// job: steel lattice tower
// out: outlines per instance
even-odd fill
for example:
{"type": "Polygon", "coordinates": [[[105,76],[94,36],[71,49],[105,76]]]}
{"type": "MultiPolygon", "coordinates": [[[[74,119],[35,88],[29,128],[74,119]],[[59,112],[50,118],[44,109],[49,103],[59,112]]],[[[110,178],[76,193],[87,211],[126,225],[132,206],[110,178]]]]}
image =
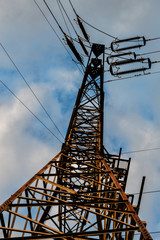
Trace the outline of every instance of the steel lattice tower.
{"type": "Polygon", "coordinates": [[[130,163],[130,159],[122,159],[120,155],[110,155],[103,145],[103,111],[104,99],[103,84],[104,62],[104,45],[97,44],[93,44],[91,50],[89,59],[81,86],[79,90],[64,143],[61,152],[55,157],[14,194],[0,206],[0,239],[59,239],[92,240],[96,239],[103,240],[124,240],[141,239],[150,240],[152,239],[146,228],[144,223],[138,217],[136,207],[133,207],[129,200],[130,198],[125,193],[126,184],[130,163]],[[136,231],[140,232],[139,236],[135,235],[136,231]]]}

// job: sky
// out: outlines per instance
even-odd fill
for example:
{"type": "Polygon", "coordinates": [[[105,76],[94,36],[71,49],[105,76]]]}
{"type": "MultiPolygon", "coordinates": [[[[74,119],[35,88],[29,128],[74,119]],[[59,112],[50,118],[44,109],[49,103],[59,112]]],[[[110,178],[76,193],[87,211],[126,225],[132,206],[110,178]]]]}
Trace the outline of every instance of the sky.
{"type": "MultiPolygon", "coordinates": [[[[53,123],[47,116],[37,100],[26,84],[25,79],[62,133],[65,136],[77,93],[82,81],[83,76],[72,58],[76,60],[66,45],[66,50],[59,40],[33,0],[0,0],[0,57],[0,79],[25,105],[21,104],[0,81],[0,204],[8,198],[61,150],[61,145],[64,140],[53,123]],[[11,60],[12,59],[20,71],[20,75],[11,60]],[[11,58],[9,59],[2,46],[6,49],[11,58]],[[59,141],[52,135],[58,136],[59,141]]],[[[110,153],[118,153],[121,146],[123,153],[160,147],[160,96],[159,92],[160,86],[160,74],[153,74],[104,84],[105,95],[104,134],[104,145],[110,153]]],[[[71,0],[77,12],[85,21],[117,38],[122,39],[144,35],[146,39],[160,37],[159,26],[160,17],[159,13],[160,5],[159,0],[71,0]]],[[[143,192],[160,190],[160,161],[159,156],[160,150],[139,152],[121,155],[125,158],[132,157],[127,188],[128,193],[139,193],[142,177],[147,176],[143,192]]],[[[143,194],[139,215],[142,220],[147,221],[148,231],[160,231],[160,207],[159,203],[160,193],[143,194]]],[[[86,30],[90,37],[91,42],[103,44],[109,48],[111,43],[114,39],[95,30],[84,23],[86,30]]],[[[140,49],[136,49],[136,54],[141,54],[160,50],[160,40],[147,41],[146,46],[140,49]]],[[[64,31],[68,33],[56,0],[47,0],[48,3],[64,31]]],[[[62,40],[64,37],[48,11],[42,0],[36,1],[62,40]]],[[[77,24],[74,20],[75,16],[68,0],[61,0],[78,33],[81,34],[77,24]]],[[[109,66],[105,62],[105,81],[116,78],[108,72],[109,66]]],[[[153,61],[160,61],[160,53],[144,55],[153,61]]],[[[160,64],[152,64],[151,72],[156,72],[160,70],[160,64]]],[[[73,38],[76,37],[70,25],[68,24],[73,38]]],[[[160,234],[154,234],[153,239],[160,239],[160,234]]],[[[106,53],[112,53],[109,49],[106,53]]],[[[82,53],[78,46],[76,48],[82,53]]],[[[86,56],[83,61],[86,62],[86,56]]]]}

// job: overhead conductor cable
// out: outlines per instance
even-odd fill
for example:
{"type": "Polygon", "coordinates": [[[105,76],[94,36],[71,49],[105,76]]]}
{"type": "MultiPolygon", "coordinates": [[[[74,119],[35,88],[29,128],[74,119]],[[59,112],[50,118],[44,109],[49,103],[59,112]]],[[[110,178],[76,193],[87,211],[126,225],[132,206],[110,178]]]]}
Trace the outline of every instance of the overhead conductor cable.
{"type": "Polygon", "coordinates": [[[81,19],[75,10],[71,1],[72,0],[69,0],[69,1],[74,12],[77,18],[77,21],[80,28],[82,32],[85,39],[90,43],[89,37],[84,27],[81,19]]]}
{"type": "Polygon", "coordinates": [[[41,107],[49,118],[60,134],[63,139],[64,139],[64,137],[62,133],[54,121],[51,117],[49,113],[48,113],[46,109],[43,105],[42,103],[37,96],[27,81],[17,66],[9,54],[6,49],[2,44],[1,42],[0,45],[3,50],[9,59],[12,63],[15,68],[25,83],[30,90],[33,95],[36,99],[40,105],[41,107]]]}
{"type": "MultiPolygon", "coordinates": [[[[63,13],[60,5],[61,5],[61,2],[59,0],[55,0],[57,1],[57,4],[61,13],[63,19],[69,34],[71,37],[71,33],[68,26],[63,13]]],[[[64,9],[63,10],[64,12],[64,9]]],[[[66,12],[65,13],[66,15],[66,12]]]]}
{"type": "Polygon", "coordinates": [[[64,36],[68,45],[78,61],[83,65],[83,61],[80,55],[76,49],[73,43],[68,37],[67,35],[63,30],[55,17],[53,13],[48,5],[45,0],[43,0],[43,1],[47,7],[52,16],[56,22],[57,24],[64,36]]]}
{"type": "MultiPolygon", "coordinates": [[[[117,39],[117,38],[99,29],[90,24],[80,17],[75,10],[71,1],[72,0],[69,0],[70,3],[72,8],[75,13],[75,14],[79,19],[81,22],[80,24],[83,29],[84,27],[82,23],[82,20],[84,22],[91,27],[100,32],[112,38],[117,39]]],[[[82,31],[86,29],[84,29],[82,30],[81,28],[82,31]]],[[[86,37],[88,38],[87,35],[86,37]]]]}
{"type": "Polygon", "coordinates": [[[69,17],[66,11],[65,12],[65,7],[64,9],[63,5],[60,0],[57,0],[61,6],[69,21],[74,31],[78,38],[79,43],[85,54],[88,56],[89,54],[81,38],[77,32],[73,24],[72,23],[72,22],[69,17]]]}
{"type": "Polygon", "coordinates": [[[104,81],[104,83],[106,83],[118,81],[129,79],[137,77],[142,77],[148,75],[156,74],[160,74],[160,71],[156,71],[158,72],[149,72],[142,74],[135,75],[127,77],[121,77],[114,79],[112,79],[104,81]]]}
{"type": "Polygon", "coordinates": [[[8,87],[1,79],[0,82],[0,83],[4,85],[3,86],[7,89],[8,89],[8,91],[22,104],[35,118],[49,131],[60,143],[64,143],[48,128],[34,113],[26,106],[28,105],[25,105],[23,101],[8,87]]]}
{"type": "Polygon", "coordinates": [[[36,1],[37,0],[33,0],[35,3],[37,7],[47,22],[51,28],[52,30],[55,34],[65,49],[70,57],[71,57],[72,61],[74,61],[75,62],[77,67],[82,74],[83,74],[77,63],[73,60],[72,56],[68,50],[63,42],[59,36],[56,32],[52,25],[49,21],[44,13],[36,1]]]}

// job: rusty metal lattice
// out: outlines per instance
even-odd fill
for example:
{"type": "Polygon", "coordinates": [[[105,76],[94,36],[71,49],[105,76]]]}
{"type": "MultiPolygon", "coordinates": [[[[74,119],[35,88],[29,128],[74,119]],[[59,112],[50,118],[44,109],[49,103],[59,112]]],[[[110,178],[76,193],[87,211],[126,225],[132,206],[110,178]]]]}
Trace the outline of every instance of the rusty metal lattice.
{"type": "Polygon", "coordinates": [[[93,44],[89,59],[82,83],[78,93],[77,98],[66,136],[65,142],[60,153],[54,158],[35,175],[21,188],[0,206],[0,239],[61,239],[92,240],[96,239],[103,240],[133,240],[137,230],[141,233],[139,239],[151,240],[152,239],[145,226],[138,216],[135,209],[130,202],[125,192],[126,185],[130,163],[130,159],[122,159],[120,155],[112,155],[107,152],[103,145],[103,106],[104,102],[103,83],[104,61],[104,45],[93,44]]]}

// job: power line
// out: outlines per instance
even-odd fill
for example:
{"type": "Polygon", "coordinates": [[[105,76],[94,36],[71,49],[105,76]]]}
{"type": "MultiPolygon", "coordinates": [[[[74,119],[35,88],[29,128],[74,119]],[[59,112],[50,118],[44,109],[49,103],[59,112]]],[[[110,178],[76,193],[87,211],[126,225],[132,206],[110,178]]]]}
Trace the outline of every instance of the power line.
{"type": "Polygon", "coordinates": [[[72,40],[69,39],[67,35],[63,30],[55,16],[52,11],[48,4],[47,4],[45,0],[43,0],[43,1],[50,13],[53,18],[61,31],[62,32],[69,47],[78,61],[81,65],[82,68],[83,69],[82,65],[83,66],[84,66],[82,58],[78,51],[76,49],[72,41],[72,40]]]}
{"type": "Polygon", "coordinates": [[[80,68],[77,63],[76,63],[72,57],[72,56],[61,39],[55,30],[52,25],[49,21],[44,13],[36,1],[37,0],[33,0],[41,13],[51,28],[53,32],[54,32],[58,39],[65,49],[72,60],[74,62],[81,73],[82,74],[83,74],[82,70],[80,68]]]}
{"type": "MultiPolygon", "coordinates": [[[[60,0],[59,1],[60,3],[69,21],[76,35],[79,37],[79,35],[76,30],[74,26],[67,13],[65,10],[64,6],[63,5],[60,0]]],[[[73,9],[73,6],[71,2],[70,3],[73,9]]],[[[74,40],[76,39],[71,39],[74,40]]],[[[77,42],[79,43],[78,40],[77,42]]],[[[74,12],[75,12],[75,11],[74,10],[74,12]]]]}
{"type": "Polygon", "coordinates": [[[66,11],[61,1],[59,0],[58,0],[60,4],[68,19],[73,29],[77,36],[78,36],[78,34],[72,22],[69,17],[69,16],[66,11]]]}
{"type": "Polygon", "coordinates": [[[122,154],[126,154],[137,153],[142,152],[151,151],[160,150],[160,147],[156,147],[158,148],[152,148],[139,150],[131,151],[127,152],[123,152],[122,154]]]}
{"type": "Polygon", "coordinates": [[[20,100],[20,98],[6,85],[1,79],[0,81],[2,85],[3,83],[3,86],[7,88],[10,93],[23,105],[35,118],[48,130],[61,144],[63,142],[48,128],[35,114],[24,104],[22,100],[20,100]]]}
{"type": "Polygon", "coordinates": [[[156,231],[154,232],[150,232],[150,234],[160,234],[160,231],[156,231]]]}
{"type": "Polygon", "coordinates": [[[75,8],[74,8],[72,3],[71,0],[69,0],[71,6],[76,16],[78,17],[84,22],[91,27],[100,32],[112,38],[117,39],[117,38],[99,29],[90,24],[79,16],[76,11],[75,8]]]}
{"type": "Polygon", "coordinates": [[[74,7],[73,6],[72,2],[70,1],[72,0],[69,0],[71,6],[76,16],[78,15],[74,7]]]}
{"type": "Polygon", "coordinates": [[[60,6],[60,1],[57,0],[57,4],[61,13],[63,19],[69,34],[71,37],[71,34],[68,26],[64,16],[62,10],[60,6]]]}
{"type": "MultiPolygon", "coordinates": [[[[71,38],[70,39],[72,40],[79,44],[80,44],[78,40],[77,39],[71,38]]],[[[85,47],[91,49],[91,46],[89,46],[86,44],[84,44],[85,47]]],[[[81,38],[83,41],[84,39],[80,36],[78,34],[78,39],[81,38]]],[[[90,41],[90,43],[91,43],[91,42],[90,41]]],[[[92,44],[93,44],[93,43],[92,42],[92,44]]]]}
{"type": "MultiPolygon", "coordinates": [[[[66,26],[69,32],[70,36],[67,37],[70,37],[71,40],[76,42],[77,43],[81,45],[82,49],[83,48],[81,44],[80,43],[83,41],[81,39],[85,40],[80,36],[79,35],[76,30],[71,20],[70,19],[70,18],[65,9],[61,1],[59,0],[57,0],[57,2],[59,5],[60,10],[62,14],[64,20],[66,24],[66,26]],[[62,8],[64,12],[74,31],[78,38],[78,40],[73,38],[72,37],[66,22],[64,18],[63,14],[61,9],[62,8]],[[61,8],[60,7],[61,5],[61,8]]],[[[90,46],[87,46],[87,45],[83,43],[84,46],[90,48],[90,46]]]]}
{"type": "Polygon", "coordinates": [[[148,55],[149,54],[160,53],[160,50],[156,50],[158,51],[154,51],[141,54],[136,54],[136,56],[148,55]]]}
{"type": "Polygon", "coordinates": [[[44,13],[36,1],[37,0],[33,0],[40,11],[47,22],[51,28],[52,30],[55,34],[65,49],[72,59],[73,60],[72,56],[71,55],[65,46],[63,42],[60,37],[59,37],[57,33],[50,22],[49,21],[44,13]]]}
{"type": "MultiPolygon", "coordinates": [[[[156,193],[160,193],[160,190],[155,190],[153,191],[148,191],[142,193],[144,194],[156,193]]],[[[141,193],[132,193],[132,195],[139,195],[141,193]]]]}
{"type": "Polygon", "coordinates": [[[106,83],[118,81],[125,80],[125,79],[129,79],[137,77],[142,77],[148,75],[159,74],[160,72],[160,71],[156,71],[158,72],[150,72],[142,74],[140,74],[128,77],[120,78],[113,79],[105,81],[103,82],[106,83]]]}
{"type": "MultiPolygon", "coordinates": [[[[68,19],[74,31],[78,38],[78,40],[73,38],[71,38],[71,40],[76,42],[81,45],[80,43],[81,39],[84,41],[86,41],[83,37],[79,36],[79,35],[76,30],[71,20],[64,7],[61,1],[62,0],[56,0],[59,1],[60,4],[68,19]]],[[[87,45],[83,43],[84,46],[90,48],[91,48],[91,46],[87,46],[87,45]]],[[[73,9],[73,6],[71,2],[70,2],[72,7],[73,9]]],[[[89,44],[91,45],[90,41],[89,44]]]]}
{"type": "MultiPolygon", "coordinates": [[[[71,7],[75,14],[77,18],[77,20],[80,18],[75,9],[73,6],[72,2],[69,0],[69,2],[71,6],[71,7]]],[[[75,31],[78,37],[79,37],[79,36],[76,31],[75,31]]],[[[80,27],[83,33],[84,33],[81,27],[80,27]]],[[[89,38],[88,41],[90,44],[89,38]]]]}
{"type": "Polygon", "coordinates": [[[156,37],[156,38],[147,39],[146,41],[159,40],[160,38],[160,37],[156,37]]]}
{"type": "Polygon", "coordinates": [[[54,19],[62,33],[65,35],[65,33],[60,25],[57,20],[53,13],[48,5],[45,0],[43,0],[43,1],[48,9],[50,13],[54,19]]]}
{"type": "Polygon", "coordinates": [[[48,117],[56,128],[64,140],[64,136],[63,135],[56,124],[51,117],[45,108],[42,103],[37,96],[27,81],[17,66],[9,54],[6,49],[2,44],[1,42],[0,45],[6,54],[7,56],[10,60],[14,66],[17,71],[20,75],[25,83],[32,93],[42,108],[48,117]]]}
{"type": "Polygon", "coordinates": [[[83,19],[84,18],[78,17],[89,26],[98,31],[112,38],[117,39],[117,37],[115,37],[112,35],[108,34],[108,33],[103,31],[92,25],[83,19]]]}
{"type": "MultiPolygon", "coordinates": [[[[60,4],[63,9],[63,10],[65,13],[74,31],[78,38],[79,39],[80,38],[84,40],[85,39],[80,36],[79,35],[76,30],[74,26],[67,13],[65,10],[65,9],[61,1],[59,0],[58,0],[60,4]]],[[[75,39],[72,38],[72,40],[77,42],[78,44],[79,42],[79,41],[75,39]]],[[[91,48],[91,46],[87,46],[84,44],[85,47],[91,48]]],[[[73,6],[71,2],[70,1],[71,5],[72,6],[73,6]]]]}

